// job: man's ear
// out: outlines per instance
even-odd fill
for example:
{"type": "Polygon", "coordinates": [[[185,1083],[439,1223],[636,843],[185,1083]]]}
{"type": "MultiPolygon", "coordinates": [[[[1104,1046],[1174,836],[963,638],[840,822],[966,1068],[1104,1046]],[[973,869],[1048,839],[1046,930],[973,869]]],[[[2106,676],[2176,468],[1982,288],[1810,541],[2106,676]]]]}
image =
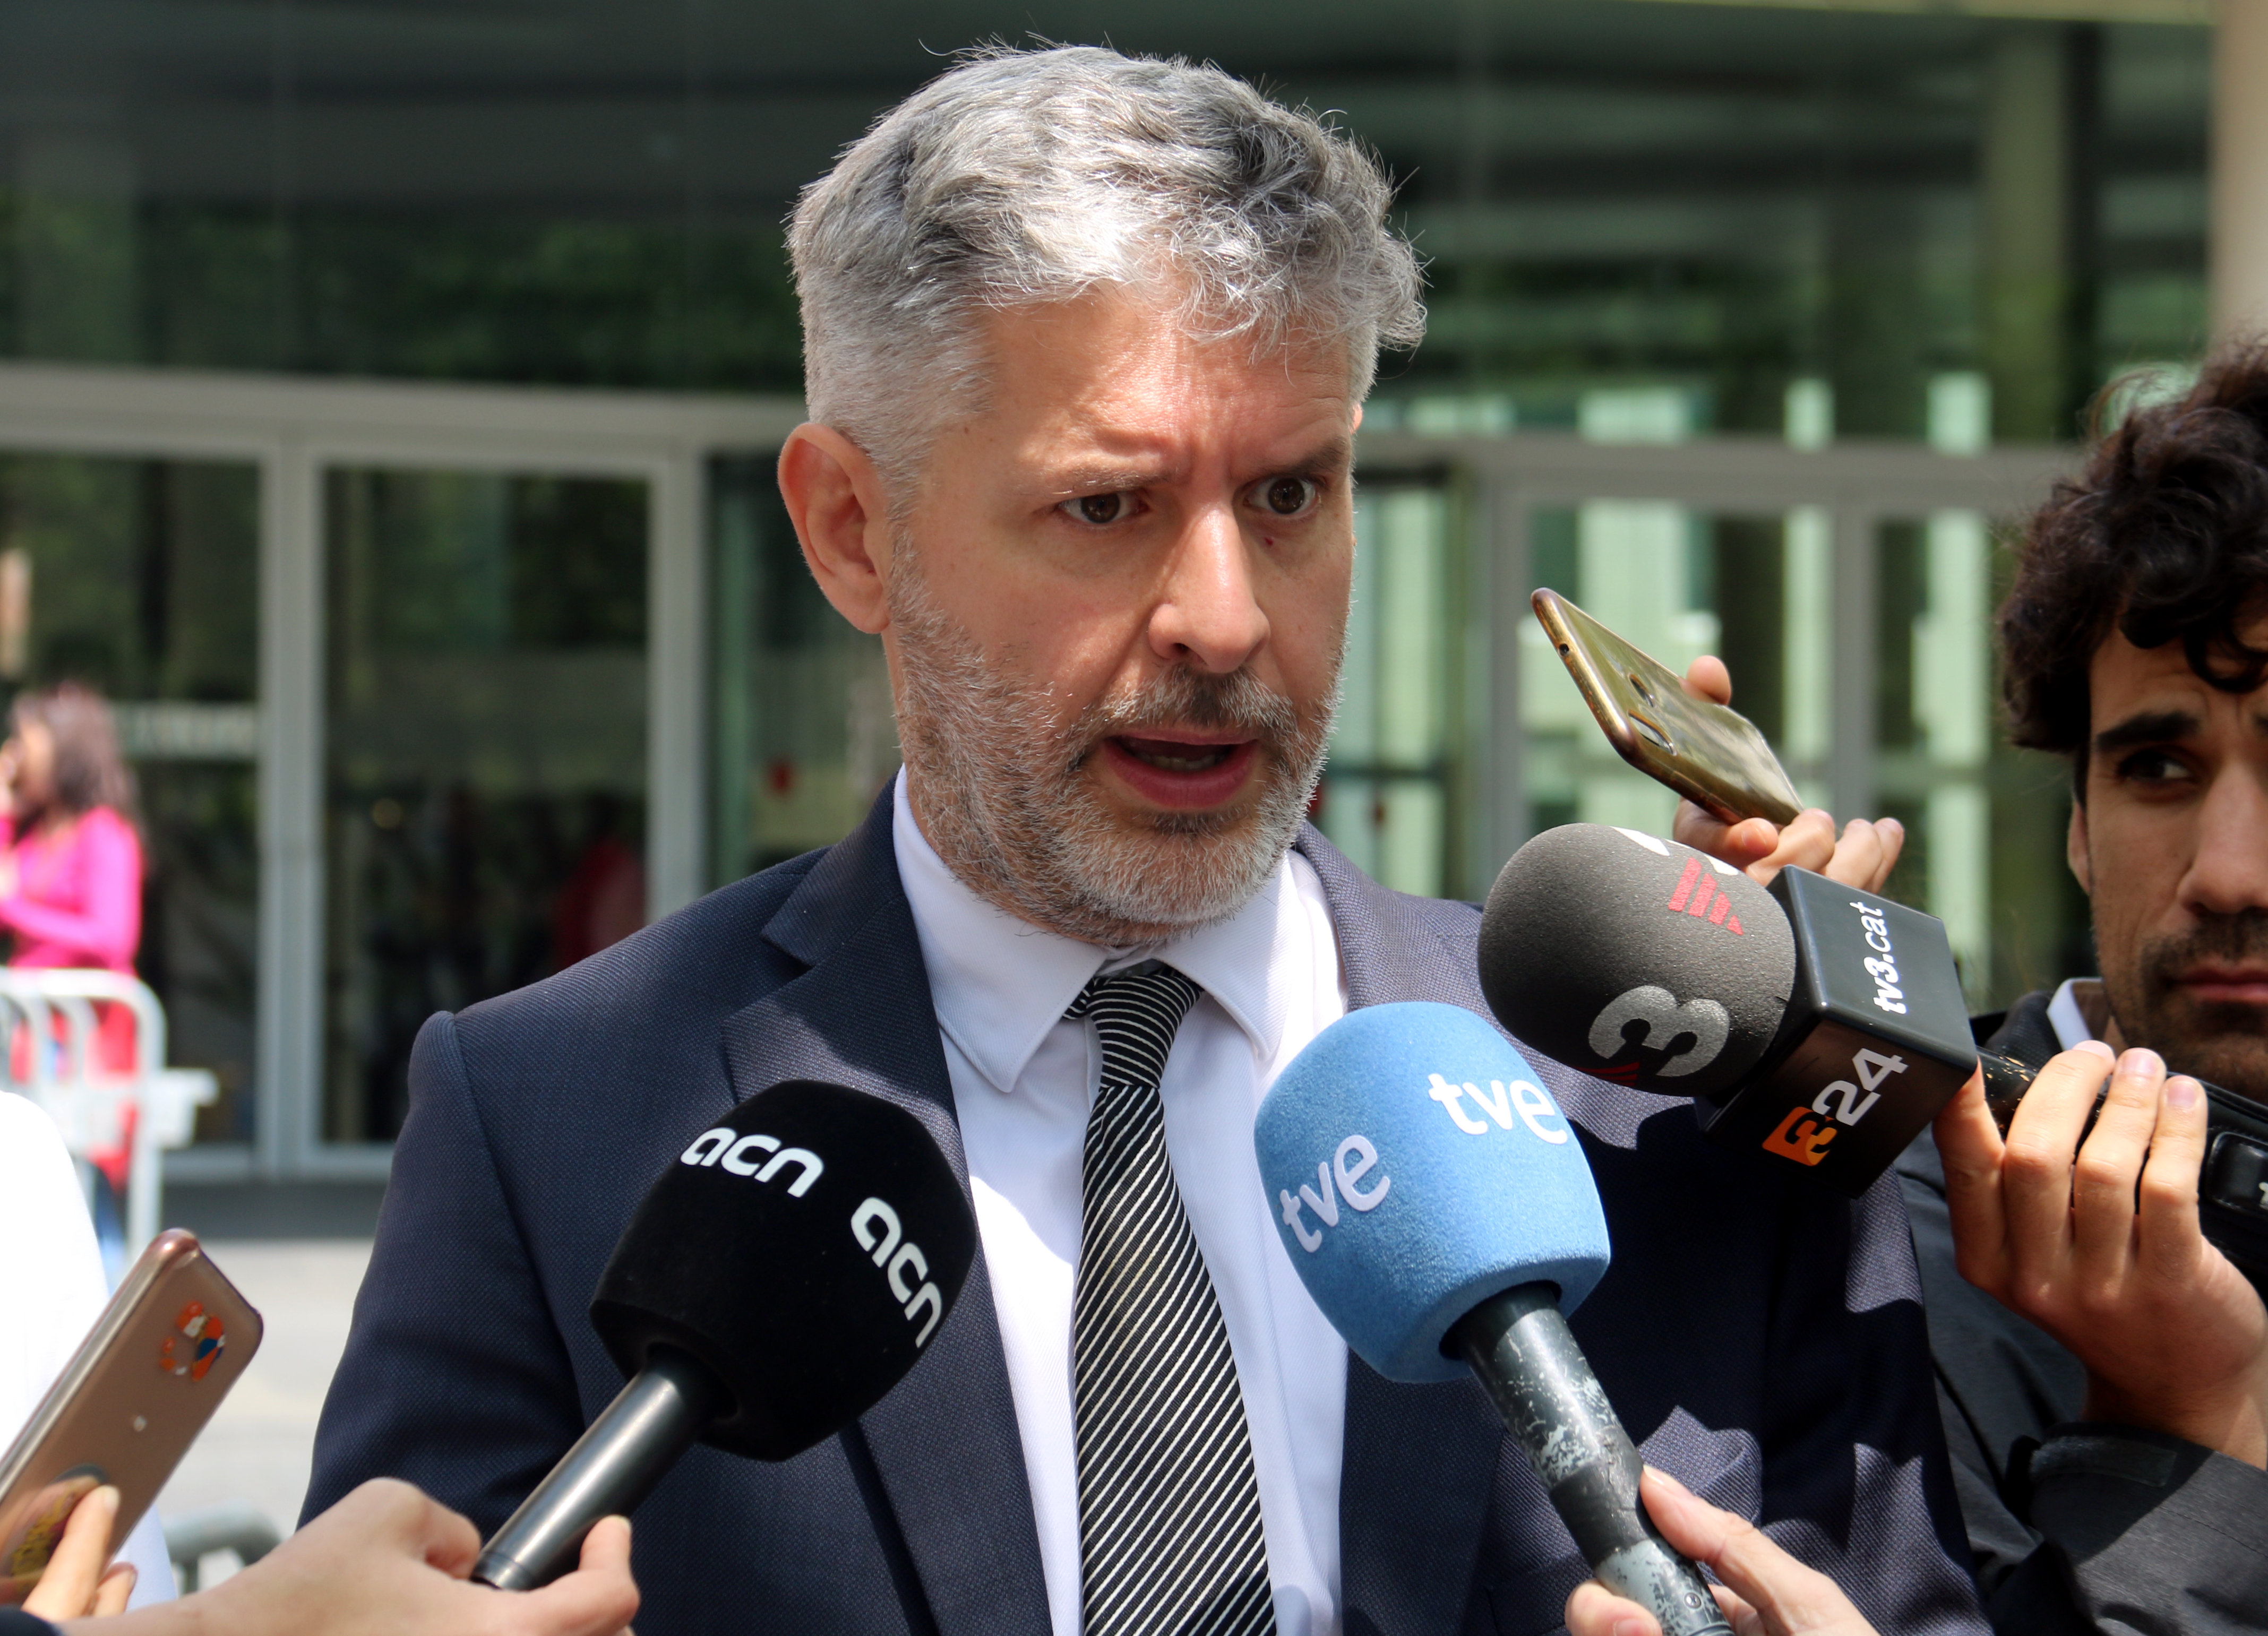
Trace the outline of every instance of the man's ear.
{"type": "Polygon", "coordinates": [[[777,462],[777,483],[806,562],[824,595],[842,615],[860,631],[878,635],[888,623],[887,581],[890,541],[887,504],[878,471],[865,453],[833,427],[807,422],[791,432],[777,462]]]}
{"type": "Polygon", "coordinates": [[[2066,849],[2067,864],[2084,892],[2092,895],[2091,869],[2084,803],[2075,800],[2072,807],[2067,832],[2066,849]]]}

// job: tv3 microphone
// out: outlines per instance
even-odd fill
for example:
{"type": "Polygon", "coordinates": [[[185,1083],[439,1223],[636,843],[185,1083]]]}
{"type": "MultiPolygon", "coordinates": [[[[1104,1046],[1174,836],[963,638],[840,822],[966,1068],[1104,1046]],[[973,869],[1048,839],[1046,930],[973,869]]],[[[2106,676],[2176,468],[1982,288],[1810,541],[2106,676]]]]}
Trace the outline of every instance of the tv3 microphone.
{"type": "Polygon", "coordinates": [[[918,1361],[955,1301],[975,1256],[977,1228],[966,1197],[935,1141],[910,1113],[873,1095],[817,1081],[785,1081],[755,1094],[696,1137],[652,1187],[618,1242],[590,1304],[591,1322],[629,1383],[484,1547],[473,1577],[501,1589],[534,1589],[572,1567],[585,1534],[601,1517],[631,1511],[696,1441],[753,1459],[784,1461],[836,1433],[873,1406],[918,1361]]]}
{"type": "MultiPolygon", "coordinates": [[[[1924,913],[1802,869],[1783,869],[1769,888],[1696,850],[1631,829],[1576,823],[1535,836],[1506,863],[1489,896],[1480,935],[1479,980],[1492,1011],[1515,1036],[1572,1067],[1640,1089],[1690,1097],[1712,1139],[1791,1165],[1854,1198],[1878,1177],[1982,1065],[1988,1102],[2004,1131],[2035,1071],[1975,1047],[1943,923],[1924,913]]],[[[2235,1094],[2207,1085],[2210,1135],[2200,1192],[2205,1232],[2258,1285],[2268,1280],[2268,1116],[2235,1094]]]]}
{"type": "Polygon", "coordinates": [[[1585,1559],[1608,1588],[1652,1611],[1667,1636],[1731,1636],[1700,1573],[1662,1538],[1638,1499],[1642,1462],[1565,1320],[1607,1271],[1610,1248],[1600,1197],[1572,1127],[1516,1051],[1480,1016],[1447,1005],[1413,1001],[1359,1009],[1321,1032],[1278,1078],[1258,1111],[1255,1139],[1261,1175],[1287,1252],[1316,1303],[1357,1354],[1385,1377],[1419,1383],[1455,1380],[1469,1370],[1487,1390],[1585,1559]]]}

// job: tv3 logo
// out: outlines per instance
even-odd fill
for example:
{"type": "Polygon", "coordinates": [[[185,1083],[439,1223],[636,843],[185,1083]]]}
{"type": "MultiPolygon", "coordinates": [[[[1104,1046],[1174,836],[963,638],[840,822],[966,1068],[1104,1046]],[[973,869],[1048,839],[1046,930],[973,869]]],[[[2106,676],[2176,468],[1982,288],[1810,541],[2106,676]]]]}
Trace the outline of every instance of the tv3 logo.
{"type": "Polygon", "coordinates": [[[1809,1106],[1793,1107],[1761,1144],[1764,1151],[1810,1167],[1822,1163],[1839,1126],[1857,1126],[1880,1101],[1881,1083],[1892,1075],[1905,1072],[1907,1065],[1901,1057],[1886,1057],[1869,1049],[1860,1049],[1852,1060],[1858,1083],[1840,1079],[1823,1087],[1809,1106]]]}

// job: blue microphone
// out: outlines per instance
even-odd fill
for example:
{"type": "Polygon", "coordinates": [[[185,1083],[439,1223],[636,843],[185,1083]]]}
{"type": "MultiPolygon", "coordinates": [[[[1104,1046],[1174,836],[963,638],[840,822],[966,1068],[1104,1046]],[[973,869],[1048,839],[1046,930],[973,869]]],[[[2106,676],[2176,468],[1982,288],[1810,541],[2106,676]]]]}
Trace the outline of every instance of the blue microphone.
{"type": "Polygon", "coordinates": [[[1421,1383],[1456,1379],[1469,1368],[1488,1391],[1601,1582],[1653,1613],[1667,1636],[1732,1636],[1701,1574],[1659,1535],[1637,1496],[1642,1462],[1565,1320],[1605,1274],[1611,1255],[1602,1206],[1575,1131],[1521,1055],[1480,1016],[1447,1004],[1400,1003],[1359,1009],[1322,1032],[1286,1068],[1262,1102],[1255,1138],[1260,1171],[1285,1249],[1319,1307],[1361,1359],[1387,1378],[1421,1383]]]}

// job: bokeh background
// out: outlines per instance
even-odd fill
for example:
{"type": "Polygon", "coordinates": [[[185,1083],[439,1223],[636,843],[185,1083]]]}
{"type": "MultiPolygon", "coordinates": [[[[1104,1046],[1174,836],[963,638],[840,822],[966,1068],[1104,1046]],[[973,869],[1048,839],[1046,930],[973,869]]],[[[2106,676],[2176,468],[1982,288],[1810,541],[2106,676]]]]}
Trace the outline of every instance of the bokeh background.
{"type": "MultiPolygon", "coordinates": [[[[214,1070],[224,1091],[166,1170],[175,1215],[233,1242],[330,1236],[354,1266],[403,1112],[406,1053],[422,1020],[552,972],[710,888],[843,835],[897,761],[879,649],[835,620],[804,572],[770,483],[771,457],[799,412],[799,337],[781,225],[796,194],[884,109],[973,44],[1041,38],[1209,59],[1359,135],[1400,179],[1399,217],[1430,263],[1431,337],[1383,370],[1361,441],[1360,550],[1346,695],[1318,821],[1361,865],[1404,890],[1476,896],[1525,835],[1573,817],[1665,827],[1669,798],[1612,758],[1526,612],[1529,589],[1557,587],[1671,664],[1714,650],[1806,792],[1843,814],[1895,813],[1913,837],[1896,889],[1946,920],[1979,1008],[2090,968],[2084,908],[2063,866],[2064,770],[1999,743],[1988,620],[2008,572],[2007,530],[2074,460],[2087,416],[2177,389],[2268,285],[2268,118],[2213,87],[2268,85],[2264,0],[1714,4],[1703,0],[789,4],[775,0],[12,0],[0,10],[0,691],[77,678],[115,698],[153,849],[142,969],[170,1008],[176,1060],[214,1070]]],[[[343,1321],[323,1259],[262,1272],[343,1321]]]]}

